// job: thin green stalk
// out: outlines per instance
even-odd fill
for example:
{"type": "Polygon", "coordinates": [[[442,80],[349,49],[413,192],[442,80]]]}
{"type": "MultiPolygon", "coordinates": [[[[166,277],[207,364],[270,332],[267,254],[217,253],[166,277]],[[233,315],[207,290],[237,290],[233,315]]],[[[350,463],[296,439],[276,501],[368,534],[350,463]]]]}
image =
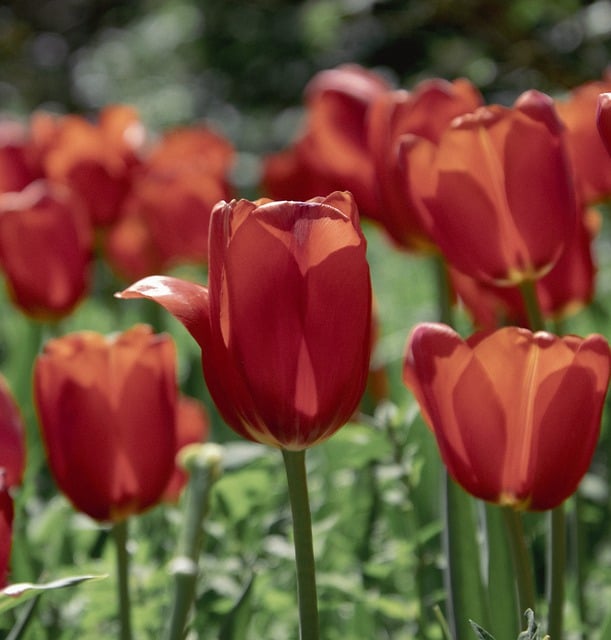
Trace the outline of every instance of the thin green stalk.
{"type": "Polygon", "coordinates": [[[522,615],[527,609],[536,610],[535,605],[536,600],[535,596],[534,577],[531,558],[527,546],[524,533],[521,513],[509,507],[502,507],[506,527],[509,540],[518,592],[518,597],[519,609],[522,615]]]}
{"type": "Polygon", "coordinates": [[[118,591],[118,608],[120,628],[120,640],[131,640],[132,636],[131,619],[131,611],[129,585],[129,556],[127,548],[128,534],[128,521],[126,519],[113,525],[112,532],[116,548],[116,559],[118,591]]]}
{"type": "Polygon", "coordinates": [[[288,489],[293,521],[298,593],[300,628],[300,640],[319,640],[319,624],[311,520],[305,463],[305,450],[297,451],[290,451],[282,450],[288,485],[288,489]]]}
{"type": "Polygon", "coordinates": [[[452,287],[449,277],[447,265],[444,258],[439,255],[433,257],[437,290],[438,313],[439,321],[452,327],[453,322],[452,301],[452,287]]]}
{"type": "Polygon", "coordinates": [[[174,589],[173,600],[165,638],[169,640],[182,640],[185,635],[185,630],[191,608],[194,600],[198,573],[198,562],[204,539],[203,522],[208,511],[211,488],[220,475],[220,465],[222,453],[221,447],[214,443],[189,445],[181,453],[180,458],[182,464],[190,474],[189,482],[186,493],[185,516],[178,546],[178,552],[172,563],[172,572],[174,576],[174,589]]]}
{"type": "Polygon", "coordinates": [[[549,512],[550,527],[549,525],[550,537],[549,541],[548,582],[549,604],[547,633],[553,638],[562,638],[564,597],[565,587],[564,583],[566,559],[566,535],[564,506],[562,504],[549,512]]]}
{"type": "Polygon", "coordinates": [[[533,332],[545,330],[545,324],[538,300],[536,289],[536,282],[532,280],[525,280],[520,285],[520,289],[523,301],[525,306],[530,328],[533,332]]]}

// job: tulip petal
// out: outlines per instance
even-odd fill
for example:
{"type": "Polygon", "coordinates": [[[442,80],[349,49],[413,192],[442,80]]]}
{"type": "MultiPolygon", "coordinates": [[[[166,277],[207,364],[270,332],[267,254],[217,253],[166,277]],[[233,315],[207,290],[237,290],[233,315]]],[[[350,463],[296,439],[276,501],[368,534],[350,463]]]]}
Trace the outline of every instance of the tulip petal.
{"type": "Polygon", "coordinates": [[[209,299],[207,287],[169,276],[150,276],[140,280],[121,292],[116,293],[115,297],[123,299],[130,299],[141,298],[153,300],[162,306],[173,315],[182,323],[201,346],[207,343],[210,331],[209,324],[209,299]]]}

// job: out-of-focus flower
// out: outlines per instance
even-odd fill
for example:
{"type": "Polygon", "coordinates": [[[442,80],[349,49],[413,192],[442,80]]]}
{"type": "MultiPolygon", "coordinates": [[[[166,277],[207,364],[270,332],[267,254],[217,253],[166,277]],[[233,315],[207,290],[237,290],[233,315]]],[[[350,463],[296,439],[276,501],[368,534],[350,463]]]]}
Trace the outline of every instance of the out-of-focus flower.
{"type": "Polygon", "coordinates": [[[611,92],[607,92],[605,93],[601,93],[598,97],[596,120],[597,128],[602,142],[609,155],[611,155],[611,92]]]}
{"type": "Polygon", "coordinates": [[[415,395],[426,421],[433,431],[443,460],[450,474],[466,491],[479,498],[517,509],[546,510],[556,507],[572,494],[588,468],[599,435],[601,415],[609,380],[611,353],[606,340],[597,334],[582,338],[574,336],[559,337],[543,332],[532,333],[527,329],[508,327],[492,332],[477,333],[465,341],[455,331],[442,324],[421,324],[413,330],[408,343],[404,367],[404,383],[415,395]]]}
{"type": "Polygon", "coordinates": [[[129,190],[132,172],[139,165],[139,156],[145,141],[145,130],[133,108],[124,105],[108,106],[100,112],[97,122],[93,123],[80,116],[72,115],[57,117],[42,113],[33,115],[31,126],[31,144],[37,153],[45,175],[49,179],[68,186],[80,195],[87,208],[93,227],[104,227],[117,220],[123,200],[129,190]]]}
{"type": "Polygon", "coordinates": [[[182,263],[206,264],[207,260],[208,236],[211,210],[216,203],[229,197],[230,189],[227,178],[233,159],[233,149],[229,142],[214,132],[202,127],[173,130],[164,135],[143,162],[142,168],[134,177],[130,193],[126,199],[120,219],[109,231],[105,245],[105,254],[112,266],[126,279],[137,279],[182,263]]]}
{"type": "Polygon", "coordinates": [[[25,452],[24,429],[21,415],[4,378],[0,376],[0,589],[7,585],[12,542],[12,527],[14,511],[11,489],[21,484],[25,465],[25,452]]]}
{"type": "Polygon", "coordinates": [[[411,91],[399,90],[380,93],[373,101],[368,110],[367,123],[368,146],[374,166],[376,188],[379,202],[375,208],[369,211],[369,215],[380,223],[399,246],[412,250],[429,250],[434,243],[430,237],[428,214],[421,201],[427,194],[425,186],[430,183],[432,148],[438,143],[443,132],[455,117],[474,110],[483,103],[482,96],[468,80],[461,79],[451,82],[439,79],[429,79],[418,84],[411,91]],[[415,138],[431,144],[414,145],[415,138]],[[419,153],[418,157],[410,157],[410,152],[419,153]]]}
{"type": "Polygon", "coordinates": [[[10,295],[17,306],[25,313],[38,319],[51,320],[60,318],[71,312],[88,290],[93,238],[91,229],[81,200],[64,186],[40,180],[30,184],[20,192],[8,192],[0,195],[0,265],[5,275],[10,295]]]}
{"type": "Polygon", "coordinates": [[[596,115],[598,98],[600,94],[611,90],[611,80],[590,82],[573,89],[566,100],[559,100],[555,102],[558,115],[566,127],[567,145],[575,175],[580,198],[587,206],[611,196],[611,159],[604,146],[596,127],[596,115]]]}
{"type": "Polygon", "coordinates": [[[449,262],[460,271],[484,282],[505,285],[518,284],[525,280],[535,280],[546,274],[559,259],[576,227],[577,221],[577,204],[573,180],[565,148],[561,124],[556,115],[551,98],[536,91],[529,91],[521,95],[511,109],[496,105],[481,107],[474,112],[456,118],[442,136],[436,150],[433,168],[435,174],[433,195],[424,201],[431,215],[433,238],[449,262]]]}
{"type": "Polygon", "coordinates": [[[365,251],[365,240],[358,223],[358,212],[351,194],[336,192],[324,198],[316,198],[305,202],[260,200],[254,203],[244,200],[219,203],[213,210],[210,230],[209,287],[173,278],[156,276],[143,279],[118,295],[123,298],[150,298],[165,307],[185,325],[201,347],[204,373],[210,393],[227,424],[247,439],[287,449],[303,449],[326,439],[350,419],[362,396],[367,379],[371,344],[371,286],[365,251]]]}
{"type": "Polygon", "coordinates": [[[106,336],[90,331],[76,332],[47,342],[34,367],[34,385],[36,408],[51,471],[59,487],[77,509],[100,521],[117,522],[133,514],[139,513],[159,502],[175,469],[177,404],[178,396],[175,367],[175,347],[169,336],[162,334],[155,335],[147,325],[137,325],[121,334],[106,336]]]}
{"type": "Polygon", "coordinates": [[[309,82],[304,92],[305,98],[306,117],[303,130],[290,153],[272,157],[266,162],[262,181],[266,195],[276,198],[294,199],[321,196],[335,189],[348,190],[353,193],[360,211],[364,215],[377,208],[374,169],[368,146],[366,126],[367,111],[374,99],[392,87],[379,75],[352,63],[319,72],[309,82]],[[305,176],[305,184],[299,182],[299,174],[305,176]],[[294,186],[299,190],[293,196],[290,191],[294,186]],[[306,186],[316,191],[305,193],[306,186]],[[283,164],[286,159],[292,164],[283,164]]]}

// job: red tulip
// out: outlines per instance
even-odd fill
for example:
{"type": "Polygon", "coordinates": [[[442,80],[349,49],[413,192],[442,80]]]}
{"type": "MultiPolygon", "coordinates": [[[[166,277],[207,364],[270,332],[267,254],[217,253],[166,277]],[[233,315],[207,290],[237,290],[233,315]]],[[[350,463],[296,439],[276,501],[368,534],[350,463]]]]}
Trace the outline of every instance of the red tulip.
{"type": "Polygon", "coordinates": [[[430,79],[417,84],[412,91],[401,90],[381,92],[372,102],[367,112],[367,131],[370,154],[374,165],[379,204],[368,214],[380,223],[398,245],[411,250],[429,250],[434,244],[430,236],[428,214],[420,201],[426,194],[424,187],[431,172],[432,152],[430,148],[437,145],[442,134],[454,118],[477,108],[482,102],[482,97],[474,86],[467,80],[457,80],[452,83],[439,79],[430,79]],[[415,148],[414,137],[430,143],[423,154],[406,162],[406,156],[415,148]]]}
{"type": "Polygon", "coordinates": [[[9,565],[12,543],[13,501],[10,490],[21,483],[25,464],[24,428],[20,412],[12,396],[4,378],[0,377],[0,588],[6,586],[9,569],[9,565]]]}
{"type": "Polygon", "coordinates": [[[589,466],[599,434],[601,415],[609,380],[611,353],[606,340],[597,334],[584,339],[573,336],[558,337],[544,332],[532,333],[525,329],[510,327],[475,334],[465,341],[448,326],[437,324],[421,324],[414,329],[409,339],[404,367],[404,383],[415,395],[426,421],[433,431],[443,460],[451,476],[470,493],[479,498],[518,509],[545,510],[555,508],[573,493],[589,466]]]}
{"type": "Polygon", "coordinates": [[[92,251],[92,231],[80,200],[67,187],[43,181],[35,181],[20,192],[0,194],[0,265],[6,277],[10,295],[17,306],[28,315],[40,319],[58,319],[70,313],[87,292],[89,285],[89,273],[92,251]]]}
{"type": "Polygon", "coordinates": [[[97,520],[117,522],[132,514],[138,513],[159,502],[175,466],[177,393],[174,344],[167,335],[154,335],[147,325],[138,325],[120,334],[106,337],[94,332],[77,332],[49,341],[36,361],[34,372],[35,398],[41,430],[51,470],[59,487],[77,509],[97,520]]]}
{"type": "Polygon", "coordinates": [[[611,90],[611,80],[590,82],[573,89],[567,100],[556,100],[556,110],[567,130],[567,144],[576,177],[576,182],[581,198],[586,205],[592,204],[611,196],[611,159],[604,146],[596,127],[596,114],[598,98],[600,94],[611,90]]]}
{"type": "Polygon", "coordinates": [[[434,166],[436,184],[433,195],[425,200],[433,221],[432,236],[450,263],[462,272],[484,282],[509,285],[539,278],[550,270],[560,257],[576,227],[577,219],[576,196],[565,150],[561,123],[557,119],[552,100],[543,94],[530,90],[521,96],[511,109],[493,105],[455,119],[443,135],[436,150],[434,166]]]}
{"type": "Polygon", "coordinates": [[[141,169],[132,181],[131,191],[124,201],[121,217],[108,233],[105,250],[109,262],[124,278],[137,279],[182,263],[206,264],[207,260],[208,234],[211,210],[217,202],[230,196],[227,177],[233,158],[232,146],[221,137],[204,128],[185,129],[168,132],[144,161],[141,169]]]}
{"type": "Polygon", "coordinates": [[[204,374],[213,399],[228,425],[245,438],[287,449],[304,449],[329,437],[350,418],[361,397],[367,380],[371,335],[371,287],[365,253],[365,240],[358,224],[358,213],[351,194],[336,192],[325,198],[316,198],[306,202],[236,201],[219,203],[213,210],[210,229],[209,286],[205,287],[174,278],[156,276],[143,279],[119,294],[119,298],[152,298],[181,320],[202,348],[204,374]]]}
{"type": "Polygon", "coordinates": [[[138,156],[145,139],[145,131],[135,111],[130,107],[118,105],[107,107],[101,111],[97,123],[91,123],[79,116],[72,115],[56,118],[40,113],[34,117],[31,125],[33,142],[39,149],[46,178],[67,185],[80,195],[89,212],[91,223],[95,226],[106,226],[118,219],[122,202],[130,187],[131,173],[139,163],[138,156]]]}
{"type": "Polygon", "coordinates": [[[606,93],[601,93],[598,98],[596,118],[597,128],[603,144],[609,155],[611,155],[611,92],[606,93]]]}

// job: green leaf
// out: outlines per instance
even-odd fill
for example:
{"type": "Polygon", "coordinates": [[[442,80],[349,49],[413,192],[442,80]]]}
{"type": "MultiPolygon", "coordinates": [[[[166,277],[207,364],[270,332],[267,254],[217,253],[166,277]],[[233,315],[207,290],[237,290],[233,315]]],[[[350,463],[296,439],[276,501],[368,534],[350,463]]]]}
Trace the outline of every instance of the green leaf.
{"type": "Polygon", "coordinates": [[[26,582],[13,584],[6,587],[0,591],[0,613],[4,613],[34,597],[38,596],[42,591],[54,590],[76,585],[86,581],[105,578],[105,575],[84,575],[58,579],[45,584],[35,584],[26,582]]]}
{"type": "Polygon", "coordinates": [[[471,620],[470,619],[470,623],[473,629],[479,640],[495,640],[493,636],[480,626],[476,623],[471,620]]]}

